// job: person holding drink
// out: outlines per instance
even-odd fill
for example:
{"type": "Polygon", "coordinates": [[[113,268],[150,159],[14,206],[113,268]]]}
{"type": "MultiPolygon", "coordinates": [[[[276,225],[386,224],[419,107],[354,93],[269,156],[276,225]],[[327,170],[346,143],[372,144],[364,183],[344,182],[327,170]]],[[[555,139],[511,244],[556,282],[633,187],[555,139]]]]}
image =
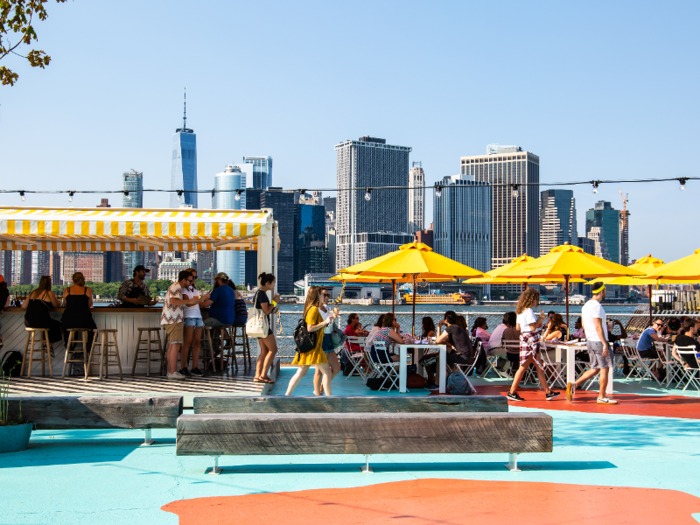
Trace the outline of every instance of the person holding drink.
{"type": "MultiPolygon", "coordinates": [[[[336,353],[332,345],[331,330],[332,332],[332,321],[323,328],[323,334],[322,349],[325,354],[331,370],[330,377],[330,382],[340,371],[340,363],[336,353]]],[[[324,322],[328,320],[331,312],[334,319],[339,317],[340,312],[338,307],[332,308],[332,313],[327,303],[330,298],[330,292],[322,289],[320,293],[320,302],[318,309],[324,322]]],[[[315,395],[321,395],[323,391],[322,381],[323,375],[320,368],[316,366],[313,382],[315,395]]]]}

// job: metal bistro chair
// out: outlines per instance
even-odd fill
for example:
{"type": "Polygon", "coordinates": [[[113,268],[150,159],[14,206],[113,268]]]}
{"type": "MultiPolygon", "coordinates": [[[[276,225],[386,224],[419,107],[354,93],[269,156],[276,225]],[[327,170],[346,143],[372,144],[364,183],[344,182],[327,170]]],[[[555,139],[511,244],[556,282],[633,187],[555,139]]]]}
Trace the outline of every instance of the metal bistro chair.
{"type": "Polygon", "coordinates": [[[361,337],[349,337],[346,340],[342,350],[347,360],[352,365],[352,369],[346,377],[346,380],[355,374],[359,375],[363,381],[366,381],[367,375],[361,366],[364,359],[365,338],[361,337]],[[359,345],[360,349],[360,352],[353,351],[351,345],[359,345]]]}
{"type": "Polygon", "coordinates": [[[385,363],[372,359],[371,348],[364,353],[369,357],[369,362],[374,371],[376,376],[385,378],[378,390],[382,390],[388,381],[389,385],[386,391],[389,391],[393,388],[398,389],[399,377],[399,362],[394,362],[389,359],[386,342],[375,339],[373,345],[377,356],[384,354],[389,362],[385,363]]]}
{"type": "Polygon", "coordinates": [[[660,364],[663,365],[666,371],[666,376],[664,380],[666,387],[669,387],[672,382],[677,382],[682,374],[680,369],[684,367],[671,355],[667,359],[667,350],[673,348],[673,343],[655,342],[656,348],[660,358],[660,364]]]}
{"type": "Polygon", "coordinates": [[[554,362],[550,358],[546,344],[544,344],[541,352],[545,376],[550,386],[558,384],[563,388],[566,388],[566,381],[563,375],[566,368],[566,363],[562,362],[554,362]]]}
{"type": "Polygon", "coordinates": [[[679,388],[684,382],[685,384],[683,391],[685,391],[690,385],[700,393],[700,360],[697,353],[697,348],[693,346],[689,346],[687,347],[675,347],[675,350],[678,354],[689,366],[689,368],[681,367],[681,375],[677,387],[679,388]]]}
{"type": "MultiPolygon", "coordinates": [[[[498,369],[498,361],[501,356],[494,355],[490,355],[487,349],[486,354],[486,361],[487,365],[482,373],[479,377],[484,378],[491,370],[496,374],[499,379],[508,378],[507,373],[503,372],[498,369]]],[[[504,343],[501,344],[503,345],[497,348],[504,348],[504,343]]]]}
{"type": "Polygon", "coordinates": [[[656,347],[654,344],[653,348],[656,352],[657,357],[653,358],[645,358],[640,355],[638,348],[634,349],[637,357],[639,361],[641,373],[639,383],[645,379],[652,379],[661,387],[661,381],[654,375],[653,371],[658,368],[661,362],[661,360],[656,347]]]}
{"type": "Polygon", "coordinates": [[[475,348],[474,361],[470,364],[460,364],[456,363],[451,366],[455,367],[467,380],[469,375],[475,367],[480,355],[483,350],[483,346],[481,340],[477,338],[471,338],[472,344],[475,348]]]}

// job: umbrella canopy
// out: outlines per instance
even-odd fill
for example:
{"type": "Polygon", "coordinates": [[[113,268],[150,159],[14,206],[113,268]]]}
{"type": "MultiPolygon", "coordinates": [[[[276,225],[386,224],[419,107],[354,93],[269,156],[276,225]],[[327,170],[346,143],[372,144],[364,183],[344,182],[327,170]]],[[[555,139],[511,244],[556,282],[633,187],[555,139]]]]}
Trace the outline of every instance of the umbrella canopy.
{"type": "Polygon", "coordinates": [[[399,250],[371,260],[339,270],[338,274],[356,274],[368,278],[375,277],[394,282],[413,282],[413,333],[415,333],[415,305],[416,283],[420,281],[431,281],[436,282],[483,276],[481,272],[436,253],[427,245],[417,242],[401,245],[399,250]]]}
{"type": "MultiPolygon", "coordinates": [[[[565,282],[565,278],[561,277],[508,277],[509,273],[514,271],[524,264],[532,262],[536,259],[525,254],[522,255],[514,259],[509,263],[485,273],[483,277],[472,278],[463,282],[473,284],[556,284],[565,282]]],[[[568,282],[586,282],[578,278],[572,279],[568,282]]]]}
{"type": "Polygon", "coordinates": [[[693,254],[664,265],[647,274],[647,277],[652,278],[678,279],[687,283],[694,282],[700,282],[700,249],[697,249],[693,254]]]}

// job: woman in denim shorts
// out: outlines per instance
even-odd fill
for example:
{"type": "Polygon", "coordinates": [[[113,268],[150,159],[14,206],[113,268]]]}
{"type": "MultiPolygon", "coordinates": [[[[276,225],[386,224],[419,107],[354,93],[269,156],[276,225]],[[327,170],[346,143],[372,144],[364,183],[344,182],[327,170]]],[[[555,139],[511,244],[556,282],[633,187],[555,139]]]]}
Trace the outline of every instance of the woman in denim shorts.
{"type": "MultiPolygon", "coordinates": [[[[332,347],[331,332],[331,325],[324,327],[322,348],[325,354],[331,370],[330,381],[340,372],[340,363],[337,355],[335,351],[332,347]]],[[[327,305],[331,293],[326,290],[322,290],[319,311],[324,321],[326,320],[331,313],[331,309],[327,305]]],[[[323,375],[320,369],[316,367],[313,383],[314,383],[314,395],[320,395],[323,393],[322,380],[323,375]]],[[[340,311],[335,311],[337,317],[340,311]]]]}
{"type": "MultiPolygon", "coordinates": [[[[201,377],[204,373],[198,368],[203,322],[199,304],[188,307],[183,307],[185,318],[183,345],[181,353],[181,367],[180,374],[184,375],[189,378],[193,376],[201,377]],[[192,348],[192,371],[188,370],[188,359],[190,348],[192,348]]],[[[200,297],[200,292],[193,283],[190,287],[183,289],[183,297],[188,299],[200,297]]],[[[197,279],[197,271],[191,268],[186,271],[191,272],[195,280],[197,279]]]]}

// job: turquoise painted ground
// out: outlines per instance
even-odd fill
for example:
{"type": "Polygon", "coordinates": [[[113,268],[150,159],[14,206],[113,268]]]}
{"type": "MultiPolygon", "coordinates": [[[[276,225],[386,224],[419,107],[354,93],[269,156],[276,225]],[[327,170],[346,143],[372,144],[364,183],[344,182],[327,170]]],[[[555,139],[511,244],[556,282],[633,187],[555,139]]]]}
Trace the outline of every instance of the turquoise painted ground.
{"type": "MultiPolygon", "coordinates": [[[[0,455],[0,524],[122,524],[126,523],[177,524],[177,516],[159,510],[161,506],[175,500],[201,497],[333,487],[346,487],[419,478],[442,478],[532,481],[674,489],[700,496],[700,420],[591,414],[550,410],[554,420],[555,447],[552,454],[523,454],[520,458],[521,473],[510,473],[504,467],[506,454],[466,455],[376,455],[370,461],[376,473],[368,475],[359,472],[362,456],[310,456],[226,457],[220,460],[225,472],[219,476],[204,475],[210,458],[179,458],[175,456],[175,430],[155,430],[153,434],[158,443],[150,447],[138,447],[144,436],[140,431],[36,431],[26,452],[0,455]]],[[[363,394],[368,391],[355,378],[347,381],[341,375],[334,383],[334,394],[363,394]]],[[[279,386],[285,387],[294,369],[282,369],[279,386]]],[[[310,394],[310,374],[297,391],[298,395],[310,394]]],[[[516,407],[512,411],[528,410],[516,407]]]]}

